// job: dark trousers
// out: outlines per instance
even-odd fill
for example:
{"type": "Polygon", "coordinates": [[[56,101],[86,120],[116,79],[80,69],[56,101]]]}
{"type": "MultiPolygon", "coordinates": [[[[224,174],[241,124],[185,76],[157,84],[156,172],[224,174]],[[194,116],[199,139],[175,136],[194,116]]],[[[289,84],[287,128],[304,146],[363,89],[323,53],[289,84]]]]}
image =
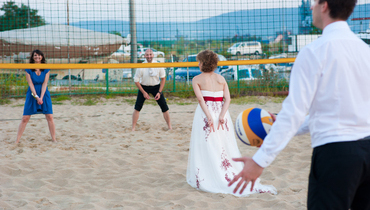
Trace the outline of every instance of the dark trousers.
{"type": "Polygon", "coordinates": [[[314,148],[312,157],[311,168],[309,179],[308,195],[307,204],[308,210],[314,210],[318,209],[329,210],[349,210],[370,210],[370,139],[362,139],[357,141],[331,143],[314,148]]]}
{"type": "MultiPolygon", "coordinates": [[[[144,96],[140,90],[139,89],[135,105],[135,110],[140,111],[141,111],[143,105],[146,99],[145,100],[144,96]]],[[[146,86],[142,85],[143,89],[149,94],[152,94],[155,98],[155,96],[159,91],[160,85],[150,86],[146,86]]],[[[161,96],[159,100],[157,100],[157,103],[160,107],[163,113],[169,110],[165,99],[162,93],[161,96]]]]}

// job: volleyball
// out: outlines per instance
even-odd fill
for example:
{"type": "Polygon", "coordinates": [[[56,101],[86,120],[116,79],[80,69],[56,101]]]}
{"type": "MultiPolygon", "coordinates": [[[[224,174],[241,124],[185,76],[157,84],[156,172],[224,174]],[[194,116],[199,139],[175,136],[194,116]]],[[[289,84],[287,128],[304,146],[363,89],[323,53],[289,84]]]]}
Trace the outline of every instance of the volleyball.
{"type": "Polygon", "coordinates": [[[265,110],[258,108],[249,108],[240,113],[236,119],[235,128],[237,136],[242,142],[248,145],[253,146],[260,147],[262,144],[264,139],[268,134],[273,123],[273,121],[269,113],[265,110]]]}

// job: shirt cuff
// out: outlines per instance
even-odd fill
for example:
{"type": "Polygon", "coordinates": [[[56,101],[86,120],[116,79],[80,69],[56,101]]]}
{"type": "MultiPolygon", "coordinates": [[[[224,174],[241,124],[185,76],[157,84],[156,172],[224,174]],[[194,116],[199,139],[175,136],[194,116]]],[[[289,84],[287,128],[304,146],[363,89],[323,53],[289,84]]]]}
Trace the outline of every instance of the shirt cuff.
{"type": "Polygon", "coordinates": [[[139,82],[141,80],[138,78],[134,77],[134,82],[139,82]]]}
{"type": "Polygon", "coordinates": [[[268,166],[272,163],[275,158],[276,157],[269,156],[260,148],[254,155],[252,159],[260,166],[264,168],[268,166]]]}

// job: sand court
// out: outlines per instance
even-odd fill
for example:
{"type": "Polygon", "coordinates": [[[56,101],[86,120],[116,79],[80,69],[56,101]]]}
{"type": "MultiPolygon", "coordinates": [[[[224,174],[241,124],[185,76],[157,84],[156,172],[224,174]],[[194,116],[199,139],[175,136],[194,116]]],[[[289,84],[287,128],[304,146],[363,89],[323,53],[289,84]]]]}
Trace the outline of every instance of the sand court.
{"type": "MultiPolygon", "coordinates": [[[[159,107],[155,104],[144,104],[135,132],[131,132],[133,105],[126,102],[136,99],[132,97],[117,97],[109,99],[101,99],[98,104],[91,106],[76,105],[72,100],[53,105],[58,144],[52,143],[46,121],[43,115],[32,116],[18,145],[14,144],[23,109],[24,99],[13,99],[11,104],[1,105],[0,130],[0,209],[289,209],[306,209],[307,187],[311,154],[310,135],[295,136],[270,167],[266,168],[260,179],[263,184],[274,185],[278,191],[278,195],[264,194],[255,194],[242,198],[231,195],[215,194],[198,191],[186,183],[186,173],[191,127],[197,103],[195,99],[188,99],[180,103],[175,99],[168,99],[173,130],[168,130],[159,107]]],[[[250,103],[241,105],[231,104],[229,110],[234,123],[238,114],[245,109],[252,107],[259,107],[277,113],[281,108],[281,103],[275,103],[273,98],[262,104],[250,103]]],[[[258,149],[244,145],[238,140],[238,145],[242,155],[253,155],[258,149]]]]}

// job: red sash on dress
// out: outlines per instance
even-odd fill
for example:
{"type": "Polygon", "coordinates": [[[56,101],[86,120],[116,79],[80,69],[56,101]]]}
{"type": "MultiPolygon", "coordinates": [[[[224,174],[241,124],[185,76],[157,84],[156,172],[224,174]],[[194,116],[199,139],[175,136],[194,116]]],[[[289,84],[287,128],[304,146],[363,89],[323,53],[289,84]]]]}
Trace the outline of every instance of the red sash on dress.
{"type": "Polygon", "coordinates": [[[223,101],[223,97],[203,97],[205,101],[223,101]]]}

